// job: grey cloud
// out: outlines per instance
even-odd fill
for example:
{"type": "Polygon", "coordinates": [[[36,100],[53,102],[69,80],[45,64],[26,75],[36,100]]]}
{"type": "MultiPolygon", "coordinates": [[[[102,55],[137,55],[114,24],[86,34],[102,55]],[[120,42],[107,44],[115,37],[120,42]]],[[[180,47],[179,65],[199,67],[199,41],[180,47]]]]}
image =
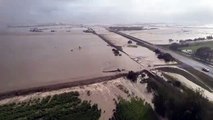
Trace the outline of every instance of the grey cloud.
{"type": "Polygon", "coordinates": [[[55,22],[78,23],[132,23],[155,22],[176,22],[180,23],[185,22],[211,23],[213,16],[213,10],[209,2],[212,3],[211,0],[198,0],[195,3],[194,0],[131,0],[0,0],[0,24],[2,25],[31,24],[55,22]]]}

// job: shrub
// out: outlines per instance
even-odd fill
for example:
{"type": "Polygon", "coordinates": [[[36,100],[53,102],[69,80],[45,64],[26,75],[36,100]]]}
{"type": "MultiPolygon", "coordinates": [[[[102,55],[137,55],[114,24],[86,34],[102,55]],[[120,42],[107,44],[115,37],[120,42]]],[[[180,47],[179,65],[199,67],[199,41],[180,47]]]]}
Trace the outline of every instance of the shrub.
{"type": "Polygon", "coordinates": [[[127,101],[123,99],[122,98],[116,106],[116,110],[115,110],[112,118],[110,119],[113,120],[158,120],[157,116],[149,104],[146,104],[144,101],[140,99],[132,98],[131,101],[127,101]]]}
{"type": "Polygon", "coordinates": [[[132,44],[132,41],[130,40],[129,39],[128,44],[132,44]]]}
{"type": "Polygon", "coordinates": [[[161,51],[159,49],[155,49],[154,52],[157,54],[161,54],[161,51]]]}
{"type": "Polygon", "coordinates": [[[128,79],[134,82],[138,80],[137,79],[138,75],[140,74],[132,71],[129,71],[127,76],[127,80],[128,79]]]}
{"type": "Polygon", "coordinates": [[[180,45],[181,44],[176,43],[172,43],[169,47],[170,49],[175,51],[179,49],[180,45]]]}
{"type": "Polygon", "coordinates": [[[167,62],[174,61],[174,58],[168,53],[162,53],[158,55],[159,60],[160,59],[164,59],[166,63],[167,62]]]}

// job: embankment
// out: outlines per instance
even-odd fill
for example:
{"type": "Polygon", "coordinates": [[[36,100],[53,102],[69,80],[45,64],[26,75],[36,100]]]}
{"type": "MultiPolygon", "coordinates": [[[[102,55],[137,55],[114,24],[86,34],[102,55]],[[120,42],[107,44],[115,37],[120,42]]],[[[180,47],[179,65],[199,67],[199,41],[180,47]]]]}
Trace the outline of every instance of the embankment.
{"type": "Polygon", "coordinates": [[[4,93],[0,93],[0,100],[7,98],[23,95],[26,95],[31,94],[37,92],[44,92],[49,91],[56,90],[64,88],[68,88],[70,87],[86,85],[100,82],[109,81],[117,78],[126,76],[128,74],[126,73],[123,73],[119,74],[108,76],[99,77],[90,79],[86,79],[77,81],[69,82],[57,84],[44,86],[31,88],[18,90],[6,92],[4,93]]]}

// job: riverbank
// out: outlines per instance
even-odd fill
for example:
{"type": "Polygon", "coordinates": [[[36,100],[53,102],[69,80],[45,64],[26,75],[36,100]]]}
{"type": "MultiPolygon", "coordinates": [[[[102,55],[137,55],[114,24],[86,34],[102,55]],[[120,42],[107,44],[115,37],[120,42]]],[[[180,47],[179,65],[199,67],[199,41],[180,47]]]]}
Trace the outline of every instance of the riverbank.
{"type": "Polygon", "coordinates": [[[111,80],[109,79],[106,81],[104,81],[96,83],[82,85],[54,90],[49,91],[37,92],[26,95],[22,95],[16,96],[2,100],[0,100],[0,105],[15,103],[19,103],[23,102],[34,101],[35,99],[39,99],[41,100],[49,96],[53,96],[71,92],[77,92],[79,93],[79,97],[81,100],[85,100],[90,102],[92,104],[97,104],[99,109],[101,109],[101,115],[100,120],[106,120],[112,117],[113,113],[113,112],[116,108],[116,103],[120,100],[118,99],[122,98],[126,100],[130,100],[133,97],[137,97],[143,99],[147,103],[153,106],[152,104],[152,100],[153,96],[152,93],[148,93],[146,88],[146,84],[142,84],[138,81],[137,83],[134,83],[129,80],[128,80],[123,76],[116,76],[119,78],[112,78],[111,80]]]}
{"type": "Polygon", "coordinates": [[[78,86],[87,85],[96,83],[105,81],[109,81],[120,77],[126,76],[127,73],[121,73],[123,74],[119,74],[108,76],[100,77],[89,79],[80,80],[78,81],[68,82],[56,84],[44,86],[31,88],[25,89],[16,90],[8,92],[0,93],[0,100],[13,97],[17,96],[26,95],[27,95],[38,92],[44,92],[56,90],[64,88],[66,88],[78,86]]]}

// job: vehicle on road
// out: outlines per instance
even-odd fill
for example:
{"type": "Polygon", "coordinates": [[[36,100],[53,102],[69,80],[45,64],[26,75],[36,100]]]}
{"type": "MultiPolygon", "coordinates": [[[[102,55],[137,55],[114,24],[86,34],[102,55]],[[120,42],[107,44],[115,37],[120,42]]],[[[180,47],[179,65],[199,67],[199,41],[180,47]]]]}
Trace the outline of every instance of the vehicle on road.
{"type": "Polygon", "coordinates": [[[202,68],[202,71],[207,72],[209,72],[209,69],[205,68],[202,68]]]}

